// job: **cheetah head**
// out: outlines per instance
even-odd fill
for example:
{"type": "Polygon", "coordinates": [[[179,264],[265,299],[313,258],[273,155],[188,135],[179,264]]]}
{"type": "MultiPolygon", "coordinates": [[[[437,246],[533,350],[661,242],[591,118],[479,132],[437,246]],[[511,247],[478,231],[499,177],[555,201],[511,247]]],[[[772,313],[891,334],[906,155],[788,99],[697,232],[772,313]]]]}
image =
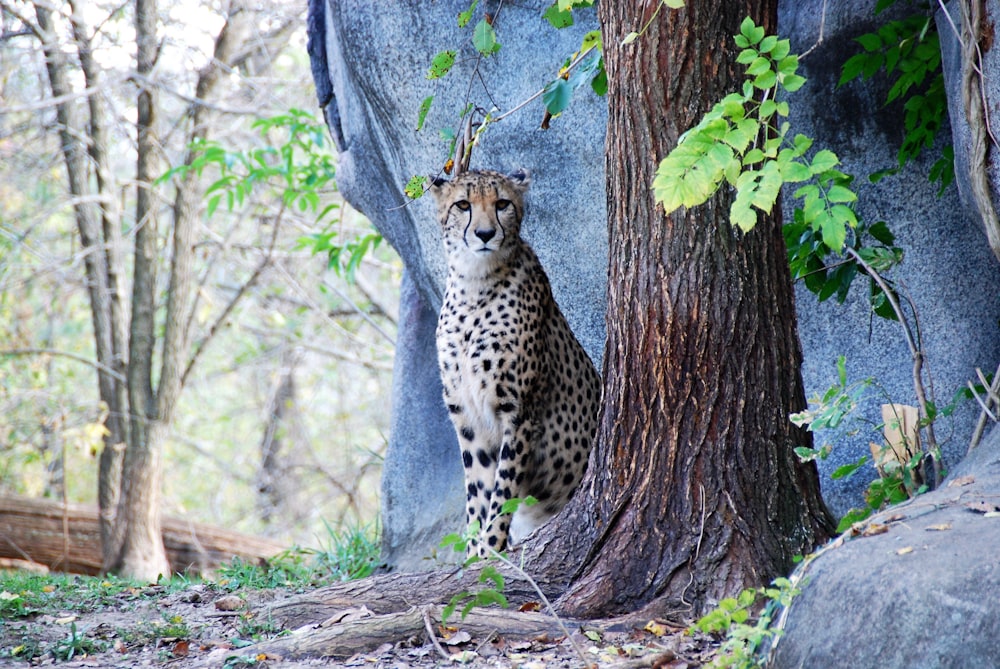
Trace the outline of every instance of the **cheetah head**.
{"type": "Polygon", "coordinates": [[[524,197],[530,182],[528,174],[520,170],[509,175],[484,170],[466,172],[451,180],[435,179],[429,189],[437,203],[439,220],[442,226],[442,233],[449,264],[470,276],[483,276],[505,260],[512,249],[516,247],[520,232],[520,225],[524,212],[524,197]]]}

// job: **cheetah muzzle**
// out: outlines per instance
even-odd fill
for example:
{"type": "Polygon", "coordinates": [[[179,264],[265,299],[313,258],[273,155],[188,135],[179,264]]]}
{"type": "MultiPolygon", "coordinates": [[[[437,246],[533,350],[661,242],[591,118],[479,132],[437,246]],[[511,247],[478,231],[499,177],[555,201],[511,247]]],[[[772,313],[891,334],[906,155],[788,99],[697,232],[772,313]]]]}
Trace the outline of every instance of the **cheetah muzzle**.
{"type": "Polygon", "coordinates": [[[437,203],[448,267],[446,290],[437,328],[437,349],[445,402],[458,436],[465,471],[467,523],[478,521],[481,531],[469,548],[470,555],[485,555],[489,549],[504,550],[508,540],[517,543],[564,507],[584,473],[596,427],[600,398],[600,377],[553,299],[550,285],[536,255],[519,234],[529,177],[521,171],[508,176],[493,171],[470,171],[450,181],[436,180],[430,189],[437,203]],[[508,499],[530,496],[539,500],[534,506],[521,505],[512,518],[499,513],[508,499]]]}

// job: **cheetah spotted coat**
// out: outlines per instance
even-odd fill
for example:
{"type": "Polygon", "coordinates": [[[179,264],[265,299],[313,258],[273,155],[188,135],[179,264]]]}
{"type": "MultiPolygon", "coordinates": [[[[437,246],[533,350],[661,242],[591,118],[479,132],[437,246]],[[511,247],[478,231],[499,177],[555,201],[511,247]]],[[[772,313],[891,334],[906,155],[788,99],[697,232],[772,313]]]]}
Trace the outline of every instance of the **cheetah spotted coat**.
{"type": "Polygon", "coordinates": [[[445,401],[460,442],[467,490],[467,522],[479,521],[480,535],[469,547],[470,555],[485,555],[489,549],[503,550],[509,537],[514,544],[554,515],[567,503],[585,470],[596,427],[600,396],[600,377],[553,299],[549,282],[533,250],[519,236],[529,178],[522,171],[508,176],[490,171],[468,172],[450,181],[436,180],[430,189],[437,202],[448,267],[446,289],[437,329],[437,348],[445,401]],[[506,500],[530,496],[539,500],[534,506],[521,505],[512,517],[498,513],[506,500]]]}

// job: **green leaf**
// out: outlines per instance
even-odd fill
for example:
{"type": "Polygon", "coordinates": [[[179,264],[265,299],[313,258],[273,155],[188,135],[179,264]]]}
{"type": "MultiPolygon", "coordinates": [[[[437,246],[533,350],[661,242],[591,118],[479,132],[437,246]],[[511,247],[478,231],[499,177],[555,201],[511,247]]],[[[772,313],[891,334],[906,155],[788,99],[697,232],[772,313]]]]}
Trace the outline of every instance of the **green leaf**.
{"type": "Polygon", "coordinates": [[[594,47],[600,53],[603,49],[603,43],[602,36],[599,30],[593,30],[586,33],[582,38],[580,50],[582,52],[594,47]]]}
{"type": "Polygon", "coordinates": [[[501,45],[497,43],[495,30],[489,22],[484,18],[477,23],[474,30],[473,39],[473,44],[477,51],[484,56],[489,56],[500,50],[501,45]]]}
{"type": "Polygon", "coordinates": [[[416,175],[412,177],[404,187],[404,194],[411,199],[418,199],[424,194],[426,182],[428,181],[428,177],[416,175]]]}
{"type": "Polygon", "coordinates": [[[847,83],[861,76],[863,70],[868,58],[867,54],[863,53],[858,53],[851,57],[843,64],[840,78],[838,82],[838,86],[842,86],[847,83]]]}
{"type": "Polygon", "coordinates": [[[752,48],[744,48],[738,55],[736,61],[741,64],[748,65],[756,60],[759,56],[758,51],[752,48]]]}
{"type": "Polygon", "coordinates": [[[758,47],[758,48],[761,53],[770,53],[774,48],[777,44],[778,40],[778,36],[771,35],[763,38],[758,47]]]}
{"type": "Polygon", "coordinates": [[[794,92],[799,90],[806,82],[806,78],[795,74],[788,75],[782,75],[781,82],[783,88],[788,92],[794,92]]]}
{"type": "Polygon", "coordinates": [[[559,78],[549,83],[544,90],[542,98],[547,111],[554,116],[562,112],[568,106],[572,96],[572,87],[567,80],[559,78]]]}
{"type": "Polygon", "coordinates": [[[621,44],[623,46],[627,45],[633,42],[639,37],[639,33],[633,31],[628,33],[622,41],[621,44]]]}
{"type": "Polygon", "coordinates": [[[425,98],[421,103],[418,112],[418,120],[416,128],[416,131],[420,131],[424,124],[427,115],[431,107],[434,98],[433,94],[425,98]]]}
{"type": "Polygon", "coordinates": [[[684,0],[664,0],[664,4],[669,8],[673,9],[677,9],[681,8],[685,6],[684,0]]]}
{"type": "Polygon", "coordinates": [[[740,28],[740,34],[744,36],[747,40],[749,45],[756,45],[762,40],[765,34],[764,28],[757,26],[750,17],[746,17],[742,22],[740,28]]]}
{"type": "Polygon", "coordinates": [[[864,49],[869,52],[879,51],[882,47],[882,40],[877,33],[866,33],[854,39],[861,44],[864,49]]]}
{"type": "Polygon", "coordinates": [[[858,461],[844,465],[835,469],[831,476],[832,479],[837,480],[848,477],[867,463],[869,459],[868,456],[864,456],[858,460],[858,461]]]}
{"type": "Polygon", "coordinates": [[[454,64],[457,53],[453,50],[447,50],[438,53],[433,57],[431,65],[426,76],[427,79],[436,79],[445,76],[450,70],[454,64]]]}
{"type": "Polygon", "coordinates": [[[797,161],[791,160],[780,164],[781,172],[781,176],[784,182],[793,183],[805,181],[809,180],[812,176],[811,172],[807,166],[797,161]]]}
{"type": "Polygon", "coordinates": [[[505,583],[503,575],[493,566],[485,566],[478,577],[478,582],[483,583],[492,582],[495,589],[499,591],[503,591],[505,583]]]}
{"type": "Polygon", "coordinates": [[[543,13],[543,17],[556,29],[560,29],[574,25],[574,22],[571,10],[561,10],[557,4],[553,4],[543,13]]]}
{"type": "Polygon", "coordinates": [[[835,167],[840,162],[835,153],[826,149],[819,151],[814,155],[810,165],[810,169],[815,176],[835,167]]]}
{"type": "Polygon", "coordinates": [[[870,235],[878,241],[887,246],[891,246],[895,243],[895,238],[893,234],[889,229],[887,224],[883,221],[879,221],[869,227],[867,231],[870,235]]]}
{"type": "Polygon", "coordinates": [[[747,74],[751,76],[756,76],[762,74],[762,73],[771,71],[771,60],[765,57],[759,56],[747,67],[747,74]]]}
{"type": "Polygon", "coordinates": [[[852,191],[850,189],[840,185],[833,185],[827,192],[827,199],[833,203],[845,203],[857,201],[857,195],[852,191]]]}
{"type": "Polygon", "coordinates": [[[215,195],[210,198],[207,205],[207,215],[210,219],[216,210],[219,204],[221,199],[221,195],[215,195]]]}
{"type": "Polygon", "coordinates": [[[757,89],[766,90],[772,88],[777,81],[777,74],[773,71],[769,69],[769,70],[759,75],[754,79],[753,84],[757,89]]]}
{"type": "Polygon", "coordinates": [[[776,61],[782,61],[790,52],[790,39],[782,39],[777,42],[775,46],[771,51],[771,57],[776,61]]]}
{"type": "Polygon", "coordinates": [[[845,225],[832,216],[828,216],[823,220],[821,230],[824,243],[833,251],[839,253],[843,247],[846,239],[846,225],[845,225]]]}
{"type": "Polygon", "coordinates": [[[470,21],[478,3],[478,0],[473,0],[469,8],[458,15],[457,22],[459,28],[465,28],[470,21]]]}

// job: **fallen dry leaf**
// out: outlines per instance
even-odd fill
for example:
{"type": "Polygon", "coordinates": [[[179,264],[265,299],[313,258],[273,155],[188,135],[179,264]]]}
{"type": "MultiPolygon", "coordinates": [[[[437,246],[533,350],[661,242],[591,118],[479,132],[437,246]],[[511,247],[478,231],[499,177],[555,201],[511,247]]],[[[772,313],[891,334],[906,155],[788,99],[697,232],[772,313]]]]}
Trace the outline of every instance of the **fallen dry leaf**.
{"type": "Polygon", "coordinates": [[[653,634],[656,636],[661,637],[667,634],[668,630],[667,630],[666,626],[653,620],[651,620],[645,625],[644,630],[653,634]]]}
{"type": "Polygon", "coordinates": [[[949,482],[948,487],[959,487],[969,485],[975,482],[975,477],[972,475],[967,475],[965,476],[959,477],[949,482]]]}
{"type": "Polygon", "coordinates": [[[453,646],[467,643],[471,641],[472,637],[467,631],[461,630],[443,639],[443,643],[453,646]]]}
{"type": "Polygon", "coordinates": [[[873,536],[885,533],[889,531],[888,525],[876,523],[870,523],[861,531],[861,536],[866,537],[873,536]]]}
{"type": "Polygon", "coordinates": [[[928,531],[946,531],[952,529],[952,525],[949,521],[949,523],[945,523],[930,525],[924,529],[928,531]]]}
{"type": "Polygon", "coordinates": [[[914,551],[914,548],[911,546],[907,546],[896,551],[897,556],[898,555],[905,555],[910,553],[914,551]]]}
{"type": "Polygon", "coordinates": [[[189,642],[185,640],[182,640],[175,643],[171,651],[172,655],[175,657],[186,657],[189,653],[189,642]]]}
{"type": "Polygon", "coordinates": [[[972,511],[985,514],[1000,511],[1000,506],[994,503],[983,500],[978,500],[976,501],[968,502],[965,506],[972,511]]]}

